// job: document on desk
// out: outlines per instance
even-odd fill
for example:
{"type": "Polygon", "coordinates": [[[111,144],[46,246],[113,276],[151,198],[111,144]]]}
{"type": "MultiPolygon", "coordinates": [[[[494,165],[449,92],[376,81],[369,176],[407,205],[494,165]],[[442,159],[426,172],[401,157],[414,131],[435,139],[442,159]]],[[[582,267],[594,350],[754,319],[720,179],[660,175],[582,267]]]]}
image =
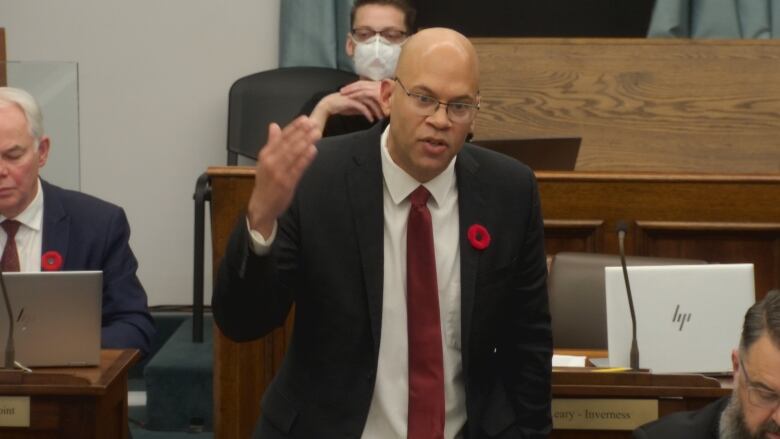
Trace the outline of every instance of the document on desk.
{"type": "Polygon", "coordinates": [[[586,367],[587,356],[564,355],[554,354],[552,358],[552,367],[586,367]]]}

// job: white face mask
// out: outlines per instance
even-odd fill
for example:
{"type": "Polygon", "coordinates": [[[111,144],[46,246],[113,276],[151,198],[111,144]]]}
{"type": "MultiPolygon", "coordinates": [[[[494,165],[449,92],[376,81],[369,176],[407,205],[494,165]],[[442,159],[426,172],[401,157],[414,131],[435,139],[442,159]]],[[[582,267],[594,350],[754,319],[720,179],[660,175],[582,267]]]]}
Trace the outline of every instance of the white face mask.
{"type": "Polygon", "coordinates": [[[377,34],[375,37],[366,42],[355,42],[355,47],[354,60],[356,73],[361,76],[369,78],[375,81],[392,77],[394,73],[401,49],[401,44],[392,44],[377,34]]]}

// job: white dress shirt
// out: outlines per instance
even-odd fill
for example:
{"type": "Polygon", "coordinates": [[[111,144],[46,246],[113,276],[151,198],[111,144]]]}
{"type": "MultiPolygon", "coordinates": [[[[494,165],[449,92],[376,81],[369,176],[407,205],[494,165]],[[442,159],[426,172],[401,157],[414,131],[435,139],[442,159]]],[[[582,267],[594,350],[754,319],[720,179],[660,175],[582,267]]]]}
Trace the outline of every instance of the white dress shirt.
{"type": "MultiPolygon", "coordinates": [[[[387,148],[388,126],[380,138],[383,178],[384,248],[384,264],[381,338],[375,386],[367,420],[362,437],[368,439],[406,438],[407,434],[408,392],[408,347],[406,297],[406,232],[410,204],[409,196],[420,184],[392,161],[387,148]]],[[[444,172],[424,185],[432,195],[427,204],[431,214],[433,228],[443,350],[445,405],[445,439],[460,439],[466,420],[465,391],[462,365],[461,342],[461,304],[458,197],[453,160],[444,172]]],[[[276,224],[270,237],[266,240],[256,231],[250,229],[252,250],[258,255],[267,254],[276,234],[276,224]]]]}
{"type": "MultiPolygon", "coordinates": [[[[38,180],[37,193],[31,203],[18,215],[14,219],[21,223],[15,237],[20,265],[20,271],[25,272],[41,272],[42,244],[43,202],[44,197],[40,180],[38,180]]],[[[7,239],[7,235],[4,229],[0,226],[0,253],[4,250],[7,239]]],[[[0,222],[4,221],[8,218],[0,214],[0,222]]]]}

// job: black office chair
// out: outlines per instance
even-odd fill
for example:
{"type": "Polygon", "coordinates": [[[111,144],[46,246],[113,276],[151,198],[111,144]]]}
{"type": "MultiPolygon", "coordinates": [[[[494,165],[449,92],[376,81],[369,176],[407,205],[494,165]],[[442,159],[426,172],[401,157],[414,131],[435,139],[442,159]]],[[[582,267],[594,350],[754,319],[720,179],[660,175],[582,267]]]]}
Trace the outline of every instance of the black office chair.
{"type": "MultiPolygon", "coordinates": [[[[258,151],[267,140],[267,128],[269,123],[276,122],[283,126],[298,116],[303,106],[315,93],[335,89],[358,79],[357,74],[324,67],[289,67],[265,71],[243,77],[234,82],[229,92],[227,148],[228,152],[227,165],[237,165],[238,155],[254,159],[258,151]]],[[[203,343],[204,277],[205,202],[210,201],[210,180],[205,172],[197,179],[194,197],[195,214],[194,228],[193,337],[193,342],[203,343]]]]}
{"type": "Polygon", "coordinates": [[[283,126],[298,116],[302,107],[315,93],[334,89],[359,79],[354,73],[324,67],[287,67],[257,73],[238,79],[232,86],[229,93],[227,149],[228,153],[227,165],[235,165],[239,154],[254,160],[258,151],[267,139],[268,123],[276,122],[283,126]]]}

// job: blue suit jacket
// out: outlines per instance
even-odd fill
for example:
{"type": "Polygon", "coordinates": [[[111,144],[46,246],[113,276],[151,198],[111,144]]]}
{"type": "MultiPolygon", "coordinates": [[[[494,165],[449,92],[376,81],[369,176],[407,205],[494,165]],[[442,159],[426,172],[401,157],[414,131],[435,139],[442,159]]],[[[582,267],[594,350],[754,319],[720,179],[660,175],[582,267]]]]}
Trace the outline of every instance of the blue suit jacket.
{"type": "Polygon", "coordinates": [[[155,332],[153,321],[148,311],[146,294],[136,274],[138,263],[129,245],[130,228],[124,211],[119,207],[86,194],[57,187],[42,180],[44,200],[43,219],[42,254],[52,250],[58,252],[63,258],[62,271],[87,270],[103,270],[102,325],[101,338],[103,348],[138,348],[144,355],[148,352],[151,340],[155,332]]]}
{"type": "MultiPolygon", "coordinates": [[[[263,397],[263,412],[254,437],[266,439],[332,437],[359,437],[366,421],[375,384],[382,320],[383,286],[383,181],[379,143],[384,124],[376,124],[371,130],[324,139],[318,144],[319,154],[300,182],[290,209],[281,217],[270,255],[259,257],[250,251],[246,221],[242,216],[230,240],[217,277],[212,304],[215,320],[225,335],[237,341],[256,339],[282,324],[295,302],[295,326],[283,364],[263,397]]],[[[505,156],[466,143],[455,164],[459,202],[461,285],[461,344],[467,415],[466,438],[548,438],[550,431],[551,334],[546,285],[546,264],[540,201],[532,170],[505,156]],[[472,224],[483,224],[493,238],[484,252],[472,247],[465,235],[472,224]]]]}

